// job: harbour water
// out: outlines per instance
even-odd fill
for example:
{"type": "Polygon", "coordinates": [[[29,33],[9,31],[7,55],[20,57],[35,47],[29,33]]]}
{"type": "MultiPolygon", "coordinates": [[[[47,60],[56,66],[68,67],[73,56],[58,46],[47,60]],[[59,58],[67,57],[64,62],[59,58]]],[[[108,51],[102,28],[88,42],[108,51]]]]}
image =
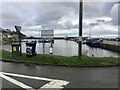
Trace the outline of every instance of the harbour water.
{"type": "MultiPolygon", "coordinates": [[[[55,40],[54,44],[53,45],[53,53],[54,55],[69,56],[77,56],[78,54],[78,45],[77,43],[73,41],[59,40],[55,40]]],[[[96,57],[118,57],[118,53],[117,53],[107,50],[99,48],[94,48],[89,46],[85,44],[83,44],[82,47],[82,54],[85,55],[90,56],[94,55],[96,57]]],[[[22,41],[37,41],[36,48],[37,55],[38,54],[43,54],[43,45],[42,43],[38,43],[38,40],[30,39],[25,39],[22,41]]],[[[45,46],[45,54],[49,54],[49,51],[50,43],[46,43],[45,46]]],[[[11,51],[11,45],[9,44],[5,44],[7,45],[3,45],[2,48],[6,50],[11,51]]],[[[25,42],[22,42],[22,53],[26,53],[26,46],[25,42]]]]}

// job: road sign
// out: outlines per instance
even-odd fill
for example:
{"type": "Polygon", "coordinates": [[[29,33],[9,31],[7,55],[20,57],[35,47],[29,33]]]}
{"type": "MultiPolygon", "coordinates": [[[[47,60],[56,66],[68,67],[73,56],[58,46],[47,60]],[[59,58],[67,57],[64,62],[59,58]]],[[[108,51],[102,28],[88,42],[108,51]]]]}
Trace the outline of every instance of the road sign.
{"type": "Polygon", "coordinates": [[[41,37],[44,38],[53,38],[54,36],[54,30],[41,30],[41,37]]]}
{"type": "Polygon", "coordinates": [[[21,28],[21,26],[15,26],[16,31],[20,32],[21,28]]]}

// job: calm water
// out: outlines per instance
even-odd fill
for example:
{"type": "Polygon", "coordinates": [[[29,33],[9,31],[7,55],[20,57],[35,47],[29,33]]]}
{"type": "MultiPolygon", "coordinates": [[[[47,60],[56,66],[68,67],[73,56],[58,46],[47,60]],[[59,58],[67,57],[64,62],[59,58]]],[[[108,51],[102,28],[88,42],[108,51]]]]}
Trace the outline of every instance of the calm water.
{"type": "MultiPolygon", "coordinates": [[[[53,45],[53,51],[54,53],[52,54],[56,55],[69,56],[77,56],[78,54],[78,45],[77,43],[73,41],[59,40],[55,40],[54,44],[53,45]]],[[[87,46],[89,45],[83,44],[82,47],[82,54],[84,55],[91,56],[92,54],[96,57],[111,57],[109,56],[114,57],[118,57],[118,54],[117,53],[102,49],[98,48],[94,48],[87,46]]],[[[41,43],[37,43],[36,48],[36,52],[40,54],[44,53],[43,52],[43,44],[41,43]]],[[[48,43],[46,43],[45,46],[45,53],[48,54],[49,54],[49,48],[50,44],[48,43]]],[[[2,48],[6,50],[11,51],[11,45],[3,45],[2,48]]],[[[25,53],[26,53],[26,46],[25,42],[22,42],[22,52],[25,53]]],[[[30,40],[24,39],[23,41],[36,41],[32,39],[30,40]]]]}

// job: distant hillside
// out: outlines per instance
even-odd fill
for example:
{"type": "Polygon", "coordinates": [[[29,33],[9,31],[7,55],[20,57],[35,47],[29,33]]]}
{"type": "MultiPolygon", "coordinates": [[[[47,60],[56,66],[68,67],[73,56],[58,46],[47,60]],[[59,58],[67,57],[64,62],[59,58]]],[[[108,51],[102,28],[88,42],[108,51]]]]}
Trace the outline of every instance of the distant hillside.
{"type": "MultiPolygon", "coordinates": [[[[18,35],[18,32],[12,31],[9,29],[1,29],[0,27],[0,32],[3,34],[12,35],[10,36],[17,35],[18,35]]],[[[21,33],[20,32],[20,37],[23,38],[27,37],[25,36],[27,35],[25,35],[21,33]]]]}
{"type": "MultiPolygon", "coordinates": [[[[6,43],[7,42],[11,42],[18,41],[19,37],[18,36],[19,33],[14,31],[12,31],[9,29],[4,29],[0,28],[0,38],[4,44],[4,41],[6,43]]],[[[25,35],[21,33],[20,34],[21,39],[26,38],[26,35],[25,35]]]]}

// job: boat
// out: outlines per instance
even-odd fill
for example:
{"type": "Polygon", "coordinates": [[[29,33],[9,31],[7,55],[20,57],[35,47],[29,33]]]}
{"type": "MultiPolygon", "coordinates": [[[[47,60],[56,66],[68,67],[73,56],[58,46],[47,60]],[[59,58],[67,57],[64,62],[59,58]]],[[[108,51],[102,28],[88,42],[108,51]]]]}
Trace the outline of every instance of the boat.
{"type": "Polygon", "coordinates": [[[64,39],[65,40],[69,40],[69,37],[65,36],[64,39]]]}
{"type": "Polygon", "coordinates": [[[86,42],[86,44],[92,47],[100,47],[100,45],[101,41],[96,39],[88,39],[86,42]]]}

